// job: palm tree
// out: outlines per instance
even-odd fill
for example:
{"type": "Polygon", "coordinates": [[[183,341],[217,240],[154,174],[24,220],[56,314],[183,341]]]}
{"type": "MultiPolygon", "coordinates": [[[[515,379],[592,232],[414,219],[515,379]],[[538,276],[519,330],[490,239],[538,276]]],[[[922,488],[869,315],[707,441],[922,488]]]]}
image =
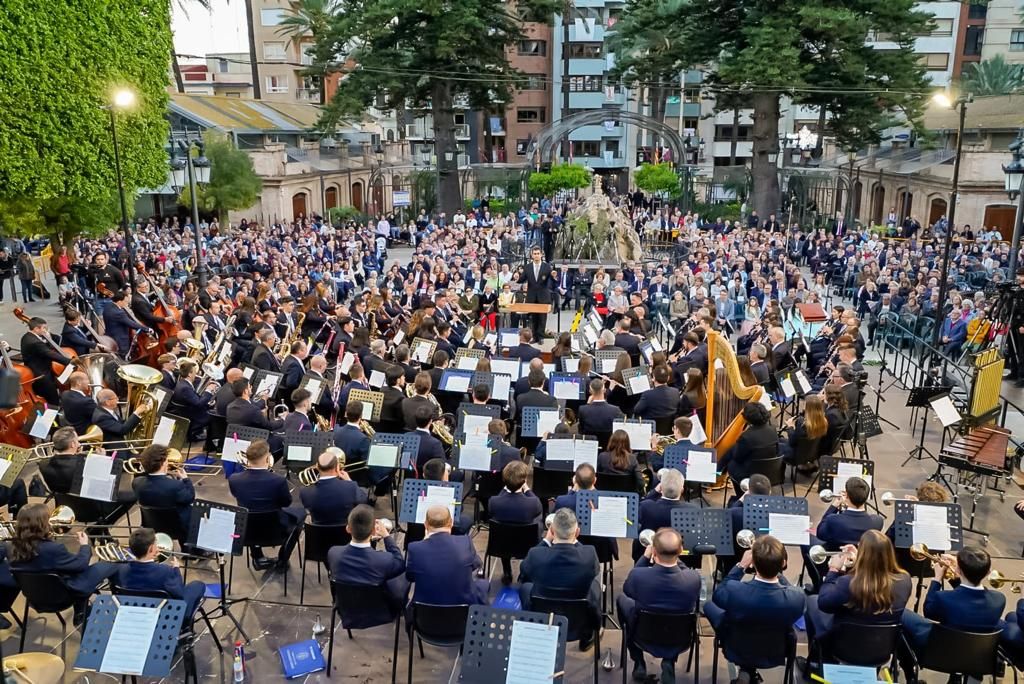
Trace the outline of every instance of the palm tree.
{"type": "MultiPolygon", "coordinates": [[[[301,48],[303,39],[308,36],[316,38],[328,30],[331,18],[339,10],[339,0],[298,0],[292,13],[281,20],[277,33],[283,36],[288,36],[288,46],[299,46],[301,59],[301,48]]],[[[305,71],[319,79],[319,88],[320,104],[326,104],[326,89],[324,84],[326,69],[324,65],[317,64],[305,71]]]]}
{"type": "Polygon", "coordinates": [[[965,92],[969,92],[976,96],[1004,95],[1024,91],[1024,65],[1008,64],[1000,54],[989,59],[976,63],[973,68],[964,72],[961,82],[961,89],[965,92]]]}

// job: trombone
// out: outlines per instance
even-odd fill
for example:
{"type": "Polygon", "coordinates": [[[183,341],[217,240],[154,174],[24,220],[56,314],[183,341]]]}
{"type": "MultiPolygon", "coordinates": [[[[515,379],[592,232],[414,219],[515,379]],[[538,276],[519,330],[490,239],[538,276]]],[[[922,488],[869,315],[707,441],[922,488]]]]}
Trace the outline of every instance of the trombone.
{"type": "MultiPolygon", "coordinates": [[[[319,481],[320,473],[315,463],[307,467],[298,473],[298,479],[301,485],[307,487],[315,484],[319,481]]],[[[367,468],[367,461],[356,462],[346,465],[343,459],[339,458],[339,470],[347,472],[362,470],[367,468]]]]}
{"type": "MultiPolygon", "coordinates": [[[[168,452],[167,462],[170,470],[191,474],[195,468],[206,472],[195,474],[215,474],[223,471],[223,464],[198,464],[186,463],[182,454],[178,449],[170,448],[168,452]]],[[[122,466],[125,473],[135,475],[142,475],[146,473],[139,457],[132,457],[124,461],[122,466]]]]}
{"type": "Polygon", "coordinates": [[[911,558],[916,561],[923,561],[927,560],[940,565],[946,570],[944,576],[947,581],[955,579],[958,573],[955,562],[951,563],[942,559],[941,554],[933,552],[924,544],[912,544],[909,550],[911,558]]]}
{"type": "MultiPolygon", "coordinates": [[[[99,560],[112,563],[136,561],[137,557],[127,548],[115,542],[110,542],[95,547],[94,552],[99,560]]],[[[165,562],[168,558],[177,557],[202,558],[193,554],[173,550],[173,539],[167,533],[156,533],[156,545],[158,549],[157,562],[165,562]]]]}
{"type": "MultiPolygon", "coordinates": [[[[138,527],[126,524],[108,524],[100,522],[92,522],[86,523],[77,521],[75,512],[68,506],[62,505],[56,507],[49,517],[49,524],[52,532],[58,535],[67,534],[74,527],[80,526],[90,528],[101,528],[106,530],[115,529],[119,529],[130,530],[138,527]]],[[[108,538],[112,535],[107,534],[93,535],[99,538],[108,538]]]]}
{"type": "Polygon", "coordinates": [[[1014,579],[1005,577],[997,570],[992,570],[987,578],[987,582],[990,587],[994,589],[1000,589],[1006,584],[1012,584],[1011,593],[1018,594],[1022,593],[1021,583],[1024,583],[1024,579],[1014,579]]]}

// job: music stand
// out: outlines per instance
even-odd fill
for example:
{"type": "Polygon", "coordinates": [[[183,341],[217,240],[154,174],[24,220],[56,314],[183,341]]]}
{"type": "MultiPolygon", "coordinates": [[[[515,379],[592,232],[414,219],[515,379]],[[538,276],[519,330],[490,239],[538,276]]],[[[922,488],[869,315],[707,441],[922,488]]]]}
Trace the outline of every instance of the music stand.
{"type": "Polygon", "coordinates": [[[770,517],[771,513],[793,515],[809,515],[809,505],[807,499],[781,496],[748,495],[744,498],[743,515],[743,527],[754,532],[756,537],[770,533],[770,517]]]}
{"type": "MultiPolygon", "coordinates": [[[[86,480],[84,472],[85,467],[75,469],[70,493],[81,498],[106,503],[116,503],[122,476],[124,475],[123,462],[116,458],[110,457],[110,474],[113,478],[111,489],[103,496],[99,496],[100,492],[94,490],[90,487],[87,492],[82,488],[86,486],[86,480]]],[[[88,463],[88,459],[107,458],[99,455],[90,454],[85,457],[85,462],[88,463]]]]}
{"type": "Polygon", "coordinates": [[[186,543],[188,546],[217,554],[220,589],[219,603],[216,609],[219,613],[211,613],[207,616],[213,619],[223,616],[230,619],[247,644],[250,640],[240,622],[230,611],[233,604],[249,601],[249,597],[235,598],[228,598],[230,588],[225,574],[226,555],[230,555],[232,564],[234,557],[242,554],[248,513],[246,508],[198,499],[191,504],[191,514],[186,543]],[[203,528],[203,521],[219,519],[229,513],[233,515],[233,528],[230,544],[220,535],[210,535],[211,539],[206,539],[207,534],[203,528]],[[204,539],[200,544],[201,532],[204,539]]]}
{"type": "Polygon", "coordinates": [[[457,469],[469,472],[495,472],[497,469],[497,462],[498,452],[494,445],[490,436],[486,436],[485,441],[486,447],[489,451],[489,460],[485,467],[480,467],[476,462],[465,463],[463,457],[463,449],[468,448],[464,441],[456,441],[453,447],[452,454],[457,469]]]}
{"type": "Polygon", "coordinates": [[[324,393],[328,387],[328,381],[324,378],[315,377],[307,372],[300,381],[299,388],[304,389],[311,392],[311,404],[315,406],[320,403],[324,393]],[[314,388],[311,391],[310,387],[314,388]]]}
{"type": "Polygon", "coordinates": [[[162,414],[167,408],[172,397],[172,392],[159,385],[152,385],[146,390],[153,395],[156,400],[155,405],[156,415],[162,414]]]}
{"type": "Polygon", "coordinates": [[[318,458],[327,448],[334,446],[333,437],[333,432],[304,430],[286,430],[284,441],[284,456],[286,468],[290,471],[301,470],[315,464],[318,458]]]}
{"type": "Polygon", "coordinates": [[[593,355],[595,360],[593,371],[597,373],[606,375],[610,373],[614,372],[619,356],[625,353],[624,351],[611,351],[603,350],[596,350],[593,355]],[[605,370],[610,363],[611,370],[605,370]]]}
{"type": "Polygon", "coordinates": [[[691,552],[699,545],[710,545],[714,547],[713,556],[735,556],[734,541],[735,532],[733,528],[732,517],[728,509],[676,507],[670,511],[671,526],[682,535],[684,549],[691,552]]]}
{"type": "Polygon", "coordinates": [[[627,499],[626,526],[626,533],[624,538],[638,538],[639,534],[638,520],[639,510],[639,494],[632,492],[618,492],[595,490],[581,490],[576,492],[576,514],[581,535],[594,536],[591,531],[591,510],[600,508],[600,498],[623,498],[627,499]]]}
{"type": "Polygon", "coordinates": [[[585,435],[550,435],[546,443],[545,470],[575,472],[578,463],[584,462],[593,465],[596,471],[597,463],[597,444],[596,439],[585,435]],[[551,446],[556,443],[563,444],[571,441],[572,453],[572,460],[553,457],[551,446]],[[577,449],[583,452],[584,457],[581,462],[577,453],[577,449]]]}
{"type": "Polygon", "coordinates": [[[376,443],[393,444],[401,445],[402,449],[400,466],[402,470],[407,470],[412,468],[419,451],[420,435],[415,432],[401,433],[387,433],[377,432],[371,440],[371,446],[376,443]]]}
{"type": "Polygon", "coordinates": [[[490,404],[476,404],[461,402],[456,412],[456,438],[463,436],[466,432],[466,427],[467,419],[478,427],[485,420],[489,421],[500,417],[501,411],[501,407],[490,404]],[[475,419],[468,419],[471,415],[475,419]]]}
{"type": "Polygon", "coordinates": [[[509,394],[511,391],[511,375],[504,375],[508,380],[508,392],[496,392],[497,376],[503,374],[481,371],[475,371],[471,380],[470,386],[474,387],[479,384],[484,384],[488,385],[490,395],[492,400],[502,403],[507,403],[509,400],[509,394]]]}
{"type": "Polygon", "coordinates": [[[429,364],[437,347],[437,342],[433,340],[429,340],[417,337],[412,340],[410,347],[410,358],[424,364],[429,364]]]}
{"type": "Polygon", "coordinates": [[[467,620],[458,681],[473,684],[504,684],[510,676],[515,677],[515,670],[509,673],[509,658],[511,650],[514,623],[521,622],[552,626],[558,629],[558,642],[554,670],[548,678],[552,682],[564,681],[566,639],[568,632],[568,619],[561,615],[493,608],[489,606],[472,605],[467,620]]]}
{"type": "Polygon", "coordinates": [[[623,381],[626,387],[628,396],[634,396],[650,390],[653,386],[650,378],[645,367],[640,366],[624,369],[622,372],[623,381]]]}
{"type": "Polygon", "coordinates": [[[368,390],[352,389],[349,393],[348,402],[356,401],[364,404],[364,411],[363,418],[371,422],[376,422],[380,420],[384,396],[382,391],[374,391],[368,390]],[[365,404],[370,404],[372,407],[371,415],[368,419],[365,415],[365,404]]]}
{"type": "Polygon", "coordinates": [[[272,397],[276,396],[282,385],[283,373],[264,369],[258,369],[250,382],[252,389],[252,396],[255,397],[259,395],[261,386],[269,387],[272,386],[273,390],[269,392],[268,397],[272,397]]]}
{"type": "Polygon", "coordinates": [[[654,420],[624,418],[613,421],[613,432],[620,429],[626,432],[629,436],[630,448],[634,451],[651,451],[650,438],[655,434],[656,424],[654,420]],[[634,434],[635,428],[646,426],[648,427],[645,440],[641,434],[634,440],[634,434]],[[634,441],[638,442],[634,445],[634,441]]]}
{"type": "Polygon", "coordinates": [[[184,600],[155,598],[126,595],[98,595],[92,603],[88,621],[85,625],[78,654],[74,662],[74,668],[116,675],[141,676],[158,679],[168,676],[175,661],[174,655],[182,625],[186,617],[184,600]],[[154,609],[159,611],[156,625],[146,644],[139,643],[133,629],[132,640],[123,639],[126,634],[114,634],[117,616],[121,608],[135,608],[154,609]],[[145,647],[145,657],[141,670],[133,671],[108,663],[107,669],[102,669],[107,657],[107,648],[115,644],[139,656],[145,647]]]}
{"type": "MultiPolygon", "coordinates": [[[[877,499],[874,475],[875,469],[874,461],[867,459],[836,457],[831,457],[822,457],[817,477],[819,485],[818,491],[828,490],[838,494],[835,482],[841,464],[848,464],[854,466],[860,470],[859,476],[868,483],[871,495],[870,506],[884,518],[888,517],[881,512],[877,504],[877,499]]],[[[845,488],[845,479],[843,483],[845,488]]]]}
{"type": "Polygon", "coordinates": [[[9,488],[13,485],[15,480],[19,477],[30,457],[32,450],[8,444],[0,444],[0,460],[8,461],[9,463],[0,479],[0,485],[9,488]]]}
{"type": "Polygon", "coordinates": [[[235,463],[239,463],[238,458],[240,454],[244,456],[244,452],[253,441],[260,440],[269,440],[270,431],[237,424],[228,424],[222,446],[221,460],[235,463]],[[225,459],[225,451],[232,454],[225,459]],[[230,445],[230,451],[227,450],[230,445]]]}
{"type": "Polygon", "coordinates": [[[449,488],[454,490],[452,501],[454,506],[460,506],[462,501],[463,483],[459,482],[439,481],[416,479],[406,479],[403,484],[399,513],[399,523],[417,523],[419,501],[425,499],[429,488],[449,488]]]}
{"type": "Polygon", "coordinates": [[[587,383],[586,379],[576,373],[562,372],[552,372],[549,377],[548,381],[551,395],[557,399],[568,401],[583,401],[586,397],[587,387],[587,383]]]}
{"type": "Polygon", "coordinates": [[[472,367],[467,370],[475,370],[478,360],[485,357],[485,350],[481,348],[475,348],[471,349],[465,348],[460,348],[456,350],[455,357],[453,361],[453,367],[459,369],[463,369],[462,360],[467,359],[472,362],[472,367]]]}
{"type": "Polygon", "coordinates": [[[522,408],[522,423],[520,427],[520,437],[527,437],[542,438],[545,432],[553,432],[555,427],[561,419],[559,408],[547,407],[526,406],[522,408]],[[551,414],[554,414],[554,424],[551,425],[551,414]]]}
{"type": "Polygon", "coordinates": [[[936,456],[924,445],[927,428],[927,418],[928,412],[931,408],[931,400],[945,394],[949,394],[950,389],[945,387],[937,387],[923,386],[912,388],[905,406],[915,408],[915,416],[912,420],[916,421],[916,413],[918,409],[923,409],[921,431],[918,446],[911,450],[901,465],[902,468],[911,460],[923,461],[925,456],[930,459],[937,461],[936,456]]]}
{"type": "Polygon", "coordinates": [[[914,544],[913,531],[916,506],[942,507],[946,509],[947,522],[950,530],[949,538],[951,549],[937,549],[937,551],[947,551],[956,552],[963,548],[962,508],[960,504],[954,503],[921,502],[909,500],[894,500],[894,548],[904,548],[908,549],[914,544]]]}

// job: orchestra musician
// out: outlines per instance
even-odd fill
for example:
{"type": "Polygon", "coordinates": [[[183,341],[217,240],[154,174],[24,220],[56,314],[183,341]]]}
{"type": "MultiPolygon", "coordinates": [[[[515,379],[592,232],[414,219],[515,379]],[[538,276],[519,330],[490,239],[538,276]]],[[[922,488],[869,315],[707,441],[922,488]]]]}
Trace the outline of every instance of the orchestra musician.
{"type": "MultiPolygon", "coordinates": [[[[639,508],[639,529],[659,530],[671,526],[671,512],[677,508],[692,508],[696,505],[682,500],[685,484],[684,476],[677,470],[672,468],[660,473],[660,481],[647,495],[641,502],[639,508]]],[[[634,540],[632,552],[634,563],[644,554],[644,548],[638,540],[634,540]]]]}
{"type": "Polygon", "coordinates": [[[408,544],[406,563],[406,578],[415,585],[412,601],[436,605],[487,604],[489,582],[485,579],[476,579],[476,572],[481,566],[481,561],[473,545],[473,540],[467,535],[452,535],[453,521],[448,507],[444,505],[431,505],[426,512],[424,521],[425,539],[408,544]]]}
{"type": "Polygon", "coordinates": [[[659,365],[654,368],[652,374],[653,388],[641,394],[640,398],[634,409],[634,413],[637,417],[654,420],[675,417],[679,411],[680,403],[680,393],[678,389],[669,385],[672,379],[672,373],[667,365],[659,365]]]}
{"type": "Polygon", "coordinates": [[[313,431],[313,424],[308,415],[311,407],[311,394],[307,390],[299,388],[292,391],[290,395],[290,400],[293,406],[293,410],[286,415],[283,428],[286,431],[292,430],[297,431],[313,431]]]}
{"type": "Polygon", "coordinates": [[[88,394],[89,388],[89,378],[83,371],[75,371],[68,377],[68,389],[60,395],[61,412],[65,423],[70,426],[80,435],[85,434],[88,428],[93,422],[93,417],[97,409],[97,405],[93,397],[88,394]]]}
{"type": "MultiPolygon", "coordinates": [[[[348,461],[355,463],[366,461],[369,455],[370,439],[359,427],[363,407],[360,402],[352,401],[347,404],[342,415],[343,419],[333,428],[333,442],[346,456],[348,461]]],[[[382,477],[373,477],[374,471],[378,471],[376,475],[387,477],[392,473],[390,469],[370,467],[371,475],[375,481],[379,481],[382,477]]]]}
{"type": "Polygon", "coordinates": [[[66,365],[72,362],[57,346],[50,336],[46,320],[39,317],[31,317],[28,322],[28,331],[21,337],[20,346],[23,364],[30,369],[35,377],[32,384],[32,389],[50,404],[58,405],[60,400],[58,389],[51,365],[54,361],[66,365]]]}
{"type": "Polygon", "coordinates": [[[524,328],[519,330],[519,344],[515,347],[509,349],[509,358],[514,358],[518,359],[522,362],[529,362],[541,356],[540,350],[536,347],[532,345],[533,337],[533,333],[529,328],[524,328]]]}
{"type": "Polygon", "coordinates": [[[602,435],[610,435],[613,429],[613,422],[624,419],[624,414],[620,408],[608,402],[606,398],[606,388],[604,380],[600,378],[595,378],[589,382],[589,397],[586,404],[579,406],[578,413],[580,431],[585,434],[602,435]]]}
{"type": "Polygon", "coordinates": [[[439,406],[430,395],[432,384],[429,372],[422,371],[416,375],[414,385],[415,395],[404,399],[401,406],[404,424],[407,430],[412,430],[416,428],[416,416],[421,408],[430,410],[432,420],[440,416],[439,406]]]}
{"type": "Polygon", "coordinates": [[[165,445],[151,444],[145,448],[138,457],[146,474],[135,477],[132,482],[132,488],[140,505],[151,507],[177,510],[181,527],[178,535],[172,535],[182,543],[189,528],[191,517],[191,505],[195,499],[195,488],[183,469],[171,469],[168,462],[169,448],[165,445]]]}
{"type": "MultiPolygon", "coordinates": [[[[118,290],[112,295],[109,306],[105,307],[103,311],[103,317],[105,333],[114,339],[117,345],[118,353],[124,358],[129,359],[132,351],[132,333],[153,332],[135,320],[128,312],[128,294],[122,290],[118,290]]],[[[136,348],[133,352],[137,355],[141,350],[136,348]]]]}
{"type": "Polygon", "coordinates": [[[154,303],[150,300],[151,290],[149,281],[145,278],[140,278],[136,283],[130,302],[131,309],[138,322],[151,329],[156,330],[163,323],[174,323],[175,319],[169,316],[159,317],[154,314],[154,303]]]}
{"type": "Polygon", "coordinates": [[[767,351],[763,344],[756,343],[750,346],[749,354],[751,370],[758,384],[763,385],[769,384],[771,380],[771,371],[769,366],[765,359],[767,358],[767,351]]]}
{"type": "Polygon", "coordinates": [[[337,447],[329,447],[317,457],[316,466],[319,477],[314,485],[300,489],[300,498],[303,506],[308,513],[312,523],[318,525],[340,525],[345,523],[351,510],[358,505],[367,503],[367,495],[340,466],[339,456],[345,455],[347,462],[355,462],[337,447]]]}
{"type": "Polygon", "coordinates": [[[96,295],[94,302],[95,310],[98,316],[103,317],[105,309],[110,300],[104,290],[110,294],[124,289],[127,283],[121,270],[109,263],[107,254],[103,252],[98,252],[93,255],[92,264],[88,270],[88,275],[92,283],[93,290],[96,295]]]}
{"type": "Polygon", "coordinates": [[[82,314],[73,308],[66,308],[64,314],[65,322],[61,334],[61,345],[72,349],[80,356],[94,352],[113,351],[95,340],[83,324],[82,314]]]}
{"type": "Polygon", "coordinates": [[[288,414],[271,419],[264,414],[266,394],[264,393],[252,399],[252,388],[249,380],[243,376],[231,384],[237,398],[227,406],[226,419],[228,425],[234,424],[271,431],[270,442],[272,452],[279,453],[283,447],[283,442],[281,436],[273,433],[284,429],[284,417],[288,414]]]}
{"type": "Polygon", "coordinates": [[[97,407],[92,415],[92,423],[102,429],[103,439],[110,451],[122,451],[126,449],[126,445],[124,441],[129,433],[140,423],[141,417],[154,408],[151,401],[145,399],[139,401],[132,413],[123,421],[118,413],[118,398],[116,393],[109,389],[100,389],[96,394],[97,407]]]}
{"type": "Polygon", "coordinates": [[[349,512],[345,529],[351,537],[351,543],[333,547],[328,551],[327,564],[331,578],[336,582],[365,586],[386,587],[390,599],[388,613],[370,616],[360,613],[353,622],[346,621],[346,625],[355,628],[366,628],[393,622],[406,603],[410,585],[406,575],[406,564],[401,550],[380,520],[375,520],[373,507],[360,503],[349,512]],[[383,540],[384,550],[374,549],[372,541],[383,540]]]}
{"type": "MultiPolygon", "coordinates": [[[[810,545],[821,544],[828,551],[837,551],[847,544],[856,544],[866,531],[872,530],[881,531],[885,520],[880,515],[868,513],[865,507],[870,494],[870,487],[864,479],[859,477],[851,477],[846,480],[845,489],[837,494],[839,501],[834,501],[825,511],[810,540],[810,545]]],[[[817,568],[818,572],[809,572],[815,588],[819,587],[823,568],[817,568]]],[[[808,568],[813,567],[807,555],[807,549],[804,549],[804,558],[808,568]]]]}
{"type": "Polygon", "coordinates": [[[168,353],[160,355],[157,360],[157,365],[163,377],[159,385],[173,393],[177,385],[177,379],[175,375],[178,359],[174,354],[168,353]]]}
{"type": "Polygon", "coordinates": [[[266,370],[277,372],[281,372],[281,364],[274,352],[274,347],[278,341],[278,335],[271,329],[264,329],[257,333],[256,337],[258,341],[253,351],[251,361],[251,365],[257,369],[266,370]]]}
{"type": "Polygon", "coordinates": [[[777,456],[778,440],[776,431],[769,421],[770,416],[766,408],[759,403],[747,403],[742,410],[742,415],[746,423],[746,428],[737,441],[719,460],[719,469],[723,472],[727,472],[732,480],[737,496],[741,495],[740,482],[750,476],[750,465],[751,461],[771,459],[777,456]]]}
{"type": "Polygon", "coordinates": [[[234,386],[234,382],[245,377],[242,368],[230,368],[225,372],[224,383],[217,391],[215,395],[213,412],[215,416],[225,417],[228,405],[234,401],[237,397],[235,393],[234,386]]]}
{"type": "Polygon", "coordinates": [[[383,399],[378,429],[387,432],[401,432],[405,426],[405,419],[403,409],[404,402],[407,398],[404,389],[406,381],[406,375],[402,368],[396,365],[391,365],[385,372],[385,385],[382,389],[383,399]]]}
{"type": "MultiPolygon", "coordinates": [[[[497,495],[489,498],[487,504],[490,520],[500,523],[519,525],[531,524],[539,525],[543,514],[543,507],[541,501],[529,488],[527,483],[532,469],[520,459],[506,464],[501,470],[503,488],[497,495]]],[[[501,556],[503,583],[508,584],[512,581],[511,556],[501,556]]]]}
{"type": "Polygon", "coordinates": [[[424,405],[417,408],[414,416],[415,420],[415,432],[420,437],[419,448],[416,459],[416,471],[422,471],[424,464],[434,458],[439,458],[447,462],[444,447],[440,440],[430,432],[430,426],[434,419],[436,413],[432,407],[424,405]]]}
{"type": "Polygon", "coordinates": [[[304,361],[308,354],[308,348],[306,342],[300,339],[292,343],[289,349],[290,353],[286,356],[281,367],[282,377],[280,384],[283,397],[290,397],[292,391],[298,389],[305,372],[304,361]]]}
{"type": "Polygon", "coordinates": [[[129,594],[133,591],[149,592],[154,591],[164,591],[170,598],[185,600],[186,621],[183,625],[183,630],[187,628],[190,619],[202,602],[207,586],[201,581],[183,582],[177,557],[172,555],[169,565],[158,561],[159,549],[156,542],[156,534],[152,528],[140,527],[132,531],[129,541],[128,547],[135,559],[116,566],[117,571],[112,580],[119,590],[129,594]]]}
{"type": "Polygon", "coordinates": [[[196,385],[199,367],[197,363],[189,359],[184,359],[179,364],[180,376],[175,386],[171,402],[174,407],[174,412],[189,420],[188,437],[189,441],[200,441],[205,439],[205,431],[212,417],[210,410],[218,384],[213,381],[207,381],[201,393],[197,389],[196,385]]]}
{"type": "Polygon", "coordinates": [[[572,480],[572,485],[569,492],[558,496],[555,500],[554,509],[567,508],[575,512],[577,496],[575,492],[593,490],[596,488],[597,478],[596,470],[593,465],[586,463],[582,463],[575,469],[572,480]]]}

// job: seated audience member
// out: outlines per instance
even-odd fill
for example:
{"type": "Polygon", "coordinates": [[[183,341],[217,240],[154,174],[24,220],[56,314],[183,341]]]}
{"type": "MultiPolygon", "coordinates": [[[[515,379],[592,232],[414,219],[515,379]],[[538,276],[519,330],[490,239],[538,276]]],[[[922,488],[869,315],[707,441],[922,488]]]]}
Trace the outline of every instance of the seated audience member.
{"type": "Polygon", "coordinates": [[[373,507],[360,503],[349,512],[346,529],[351,536],[351,543],[333,547],[328,551],[327,564],[333,581],[351,584],[373,586],[386,586],[390,600],[391,614],[376,616],[380,620],[370,620],[368,624],[351,624],[352,627],[366,628],[393,621],[405,604],[409,588],[409,581],[405,578],[406,564],[402,552],[380,520],[375,519],[373,507]],[[383,539],[384,551],[374,549],[371,542],[383,539]]]}
{"type": "Polygon", "coordinates": [[[469,536],[452,536],[452,517],[446,505],[432,505],[427,511],[425,517],[425,539],[409,544],[406,562],[406,576],[414,585],[413,602],[438,605],[487,604],[488,581],[475,579],[475,574],[482,564],[469,536]]]}
{"type": "MultiPolygon", "coordinates": [[[[683,549],[681,537],[677,531],[669,527],[659,528],[652,541],[629,574],[616,601],[620,620],[632,628],[635,623],[637,611],[685,613],[694,612],[697,608],[701,587],[701,578],[698,571],[679,565],[679,559],[683,549]]],[[[668,649],[651,651],[651,655],[662,658],[662,682],[673,682],[675,675],[675,663],[678,653],[668,649]]],[[[632,676],[635,681],[643,681],[647,675],[643,652],[633,643],[626,644],[634,664],[632,676]]]]}

